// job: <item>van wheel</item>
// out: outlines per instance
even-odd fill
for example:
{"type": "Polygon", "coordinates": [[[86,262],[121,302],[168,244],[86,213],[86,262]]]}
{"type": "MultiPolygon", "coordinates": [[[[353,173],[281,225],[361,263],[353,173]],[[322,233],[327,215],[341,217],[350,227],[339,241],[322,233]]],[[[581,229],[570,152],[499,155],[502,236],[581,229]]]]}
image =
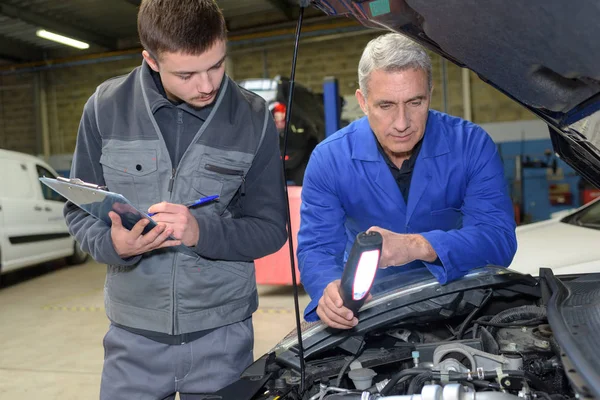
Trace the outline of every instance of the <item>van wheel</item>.
{"type": "Polygon", "coordinates": [[[76,265],[84,263],[87,259],[88,258],[88,254],[83,251],[77,241],[75,241],[74,244],[74,252],[72,256],[67,257],[66,262],[71,265],[76,265]]]}

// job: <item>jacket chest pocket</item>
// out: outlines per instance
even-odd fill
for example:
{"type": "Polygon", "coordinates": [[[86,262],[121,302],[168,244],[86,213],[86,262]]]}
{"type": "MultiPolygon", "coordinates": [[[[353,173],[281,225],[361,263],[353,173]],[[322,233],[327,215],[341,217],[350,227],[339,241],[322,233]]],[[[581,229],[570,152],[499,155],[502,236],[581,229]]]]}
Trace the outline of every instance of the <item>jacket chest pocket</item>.
{"type": "Polygon", "coordinates": [[[103,166],[103,173],[106,184],[109,190],[123,195],[143,211],[153,204],[157,202],[159,198],[159,182],[157,168],[156,152],[152,150],[136,151],[129,150],[104,153],[100,158],[100,162],[103,166]]]}
{"type": "Polygon", "coordinates": [[[238,191],[243,195],[245,194],[245,176],[251,164],[240,162],[233,164],[225,163],[209,159],[207,159],[202,164],[192,185],[193,191],[200,197],[216,195],[220,196],[218,202],[214,202],[202,207],[202,210],[215,212],[218,214],[222,214],[238,191]]]}
{"type": "Polygon", "coordinates": [[[432,229],[447,231],[458,229],[462,228],[462,213],[460,209],[456,208],[446,208],[444,209],[431,211],[431,225],[432,229]]]}

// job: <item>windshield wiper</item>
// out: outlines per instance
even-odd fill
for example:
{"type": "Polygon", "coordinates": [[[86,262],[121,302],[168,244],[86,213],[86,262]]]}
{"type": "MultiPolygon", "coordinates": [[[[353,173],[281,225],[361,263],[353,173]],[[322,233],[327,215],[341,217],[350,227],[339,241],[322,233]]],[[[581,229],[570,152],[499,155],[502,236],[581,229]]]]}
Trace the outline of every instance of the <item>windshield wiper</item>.
{"type": "Polygon", "coordinates": [[[588,228],[600,230],[600,223],[584,223],[580,221],[577,221],[577,225],[580,226],[588,228]]]}

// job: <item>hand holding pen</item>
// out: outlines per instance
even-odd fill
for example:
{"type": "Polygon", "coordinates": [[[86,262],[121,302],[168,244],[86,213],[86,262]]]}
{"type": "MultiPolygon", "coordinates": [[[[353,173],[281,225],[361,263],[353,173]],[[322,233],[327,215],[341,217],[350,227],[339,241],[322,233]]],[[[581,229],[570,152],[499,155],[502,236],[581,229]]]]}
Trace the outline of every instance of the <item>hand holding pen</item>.
{"type": "Polygon", "coordinates": [[[152,205],[148,210],[148,216],[152,216],[154,221],[160,225],[164,225],[173,230],[172,237],[180,241],[185,245],[191,247],[197,245],[200,233],[200,228],[197,219],[190,212],[190,208],[210,202],[218,199],[219,196],[216,195],[203,198],[184,204],[176,204],[164,202],[152,205]]]}
{"type": "MultiPolygon", "coordinates": [[[[201,198],[197,200],[191,201],[183,204],[185,207],[190,208],[213,201],[217,200],[219,197],[219,195],[213,195],[207,197],[201,198]]],[[[147,215],[151,217],[152,216],[156,214],[157,213],[148,213],[147,215]]]]}

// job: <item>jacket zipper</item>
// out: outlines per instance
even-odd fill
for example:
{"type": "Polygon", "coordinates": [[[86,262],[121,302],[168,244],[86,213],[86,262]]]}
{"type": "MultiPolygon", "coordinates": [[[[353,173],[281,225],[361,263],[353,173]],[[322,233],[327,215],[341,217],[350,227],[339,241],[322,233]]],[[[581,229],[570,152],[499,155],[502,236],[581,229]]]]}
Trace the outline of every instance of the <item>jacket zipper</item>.
{"type": "Polygon", "coordinates": [[[244,171],[242,170],[236,170],[218,166],[216,165],[210,164],[206,164],[204,169],[211,171],[227,175],[241,176],[242,179],[241,190],[240,194],[243,196],[245,195],[245,178],[244,171]]]}
{"type": "Polygon", "coordinates": [[[175,252],[173,262],[172,285],[172,294],[173,298],[172,307],[172,330],[171,334],[175,336],[177,328],[176,321],[176,295],[175,291],[176,277],[177,267],[176,269],[178,252],[175,252]]]}
{"type": "Polygon", "coordinates": [[[172,175],[169,181],[168,188],[168,192],[172,194],[174,184],[174,180],[176,175],[176,169],[174,168],[172,168],[172,175]]]}
{"type": "MultiPolygon", "coordinates": [[[[175,335],[178,329],[177,323],[176,286],[177,264],[177,257],[179,253],[175,252],[173,263],[172,286],[172,296],[173,300],[172,305],[172,334],[175,335]]],[[[179,109],[177,111],[177,124],[178,122],[176,145],[175,153],[176,161],[179,157],[180,148],[180,139],[183,129],[183,111],[179,109]]],[[[174,181],[176,176],[177,170],[176,168],[172,168],[172,175],[169,182],[168,189],[171,197],[173,193],[174,181]]],[[[181,159],[177,162],[180,163],[181,159]]]]}
{"type": "MultiPolygon", "coordinates": [[[[172,319],[172,323],[171,334],[175,336],[176,322],[176,296],[175,291],[176,273],[177,265],[176,267],[177,259],[177,253],[176,251],[173,259],[172,276],[172,283],[171,287],[172,293],[172,309],[171,313],[172,319]]],[[[168,191],[170,195],[170,199],[172,196],[175,177],[177,172],[175,168],[172,168],[172,174],[168,186],[168,191]]]]}

